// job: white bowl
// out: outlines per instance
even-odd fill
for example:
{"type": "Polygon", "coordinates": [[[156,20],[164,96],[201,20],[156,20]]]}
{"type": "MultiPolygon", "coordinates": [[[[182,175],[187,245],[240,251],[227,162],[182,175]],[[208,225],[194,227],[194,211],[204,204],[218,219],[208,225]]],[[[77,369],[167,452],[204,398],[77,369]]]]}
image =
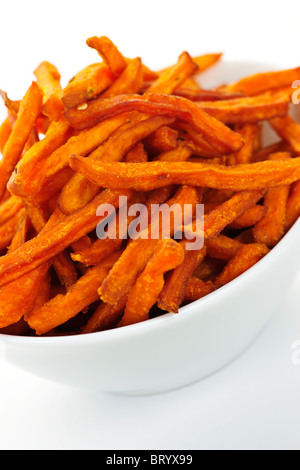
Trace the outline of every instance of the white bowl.
{"type": "MultiPolygon", "coordinates": [[[[146,322],[109,331],[76,336],[56,337],[23,337],[0,335],[0,341],[7,361],[24,370],[44,378],[66,385],[122,394],[147,394],[164,392],[190,384],[218,371],[237,357],[250,346],[288,295],[289,288],[299,271],[300,259],[299,241],[300,237],[300,221],[299,220],[280,243],[260,262],[237,279],[208,296],[181,309],[179,314],[167,314],[146,322]]],[[[233,73],[232,81],[244,75],[244,69],[238,73],[233,73]]],[[[251,71],[248,63],[247,73],[261,70],[253,63],[251,71]]]]}

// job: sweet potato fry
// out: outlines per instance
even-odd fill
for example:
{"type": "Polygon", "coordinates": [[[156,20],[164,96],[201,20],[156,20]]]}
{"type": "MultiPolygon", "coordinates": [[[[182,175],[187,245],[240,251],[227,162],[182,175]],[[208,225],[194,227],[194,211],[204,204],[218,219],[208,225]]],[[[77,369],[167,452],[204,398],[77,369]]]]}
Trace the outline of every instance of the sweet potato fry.
{"type": "Polygon", "coordinates": [[[144,140],[144,144],[147,151],[152,155],[156,155],[160,153],[170,151],[177,147],[178,131],[168,126],[162,126],[154,132],[144,140]]]}
{"type": "Polygon", "coordinates": [[[210,238],[206,242],[207,252],[210,257],[227,261],[234,257],[239,249],[244,245],[236,240],[221,234],[210,238]]]}
{"type": "Polygon", "coordinates": [[[185,292],[185,302],[188,303],[196,301],[206,296],[215,291],[217,287],[213,282],[209,281],[202,281],[202,280],[195,277],[191,277],[188,281],[186,285],[185,292]]]}
{"type": "Polygon", "coordinates": [[[8,220],[19,212],[19,210],[23,208],[23,204],[22,199],[16,196],[11,196],[4,202],[0,205],[0,226],[4,224],[8,220]]]}
{"type": "Polygon", "coordinates": [[[286,228],[285,226],[286,231],[290,229],[294,224],[296,222],[300,215],[300,181],[296,181],[291,187],[290,192],[287,203],[286,212],[286,228]]]}
{"type": "Polygon", "coordinates": [[[41,111],[43,95],[40,89],[34,81],[27,91],[21,103],[20,108],[16,122],[3,150],[3,157],[0,161],[0,198],[3,196],[9,179],[22,153],[24,147],[36,122],[37,118],[41,111]]]}
{"type": "Polygon", "coordinates": [[[128,163],[110,163],[91,160],[73,155],[70,159],[70,167],[79,172],[97,186],[114,189],[125,188],[131,188],[137,191],[148,191],[173,184],[220,189],[231,189],[235,191],[256,190],[290,184],[300,179],[300,157],[285,161],[267,161],[251,164],[228,167],[200,163],[180,162],[153,162],[132,164],[128,163]]]}
{"type": "MultiPolygon", "coordinates": [[[[103,302],[115,305],[127,294],[133,285],[137,277],[145,268],[148,261],[153,254],[160,239],[148,238],[149,239],[139,238],[127,245],[119,260],[114,266],[99,290],[99,294],[103,302]]],[[[182,187],[177,192],[174,197],[170,199],[167,203],[170,208],[176,204],[175,208],[182,211],[185,204],[197,203],[198,197],[196,190],[190,187],[182,187]]],[[[174,224],[171,219],[171,228],[170,235],[174,234],[174,224]]],[[[163,228],[160,225],[160,237],[164,238],[163,228]]],[[[172,211],[171,215],[175,221],[176,217],[172,211]]],[[[148,230],[152,230],[150,225],[148,230]]]]}
{"type": "MultiPolygon", "coordinates": [[[[205,245],[201,250],[185,251],[183,260],[177,267],[175,266],[166,281],[160,293],[157,303],[158,306],[161,310],[170,312],[177,313],[185,298],[186,285],[195,270],[201,263],[204,259],[207,253],[207,249],[205,245]]],[[[187,242],[182,242],[182,247],[186,250],[185,246],[187,242]]]]}
{"type": "Polygon", "coordinates": [[[35,300],[40,285],[47,274],[50,265],[46,263],[27,274],[5,285],[0,288],[0,329],[16,323],[28,312],[29,312],[35,300]]]}
{"type": "Polygon", "coordinates": [[[202,72],[213,66],[215,64],[220,61],[223,55],[223,53],[210,53],[212,54],[207,54],[199,56],[193,57],[193,61],[197,64],[198,68],[198,73],[202,72]]]}
{"type": "Polygon", "coordinates": [[[195,102],[203,110],[211,116],[226,124],[232,124],[255,123],[273,118],[286,116],[288,112],[290,99],[287,93],[279,92],[276,94],[266,94],[253,97],[237,98],[232,100],[195,102]]]}
{"type": "Polygon", "coordinates": [[[194,74],[198,70],[198,66],[187,52],[183,52],[179,57],[177,64],[176,65],[162,72],[158,79],[148,88],[147,93],[151,93],[170,94],[178,87],[188,78],[194,74]]]}
{"type": "Polygon", "coordinates": [[[262,73],[256,74],[242,79],[237,82],[230,85],[225,88],[229,91],[236,91],[244,93],[245,95],[252,96],[264,93],[269,91],[274,90],[285,87],[290,87],[294,81],[299,79],[300,73],[300,67],[297,68],[272,72],[262,73]]]}
{"type": "Polygon", "coordinates": [[[144,72],[142,63],[140,58],[137,58],[130,61],[119,77],[112,83],[113,84],[100,95],[102,99],[106,98],[110,98],[122,94],[133,94],[138,93],[142,90],[144,72]]]}
{"type": "Polygon", "coordinates": [[[119,204],[119,197],[122,196],[129,198],[133,195],[133,191],[122,191],[116,192],[108,191],[104,191],[89,204],[72,216],[66,217],[61,221],[47,230],[47,223],[43,232],[36,237],[28,241],[20,248],[11,253],[0,258],[0,286],[20,277],[44,263],[58,254],[95,228],[97,224],[101,222],[101,217],[97,216],[96,212],[99,205],[104,204],[110,204],[117,208],[119,204]]]}
{"type": "Polygon", "coordinates": [[[173,94],[189,99],[193,101],[210,101],[229,100],[243,97],[244,95],[242,93],[234,92],[229,92],[221,90],[210,90],[196,89],[185,87],[180,87],[174,90],[173,94]]]}
{"type": "Polygon", "coordinates": [[[45,138],[33,145],[26,155],[24,155],[17,165],[16,169],[9,180],[8,187],[11,193],[20,196],[29,198],[31,194],[35,194],[34,189],[38,184],[40,177],[40,170],[43,166],[46,159],[56,150],[67,141],[71,134],[71,127],[63,120],[51,125],[45,137],[45,138]]]}
{"type": "Polygon", "coordinates": [[[88,66],[77,74],[63,90],[61,99],[65,106],[70,108],[81,105],[83,103],[96,97],[113,83],[114,78],[109,68],[105,64],[97,63],[88,66]]]}
{"type": "Polygon", "coordinates": [[[156,303],[159,295],[163,289],[165,283],[164,274],[181,265],[184,260],[184,250],[182,245],[172,240],[160,240],[155,251],[149,260],[144,270],[138,277],[134,285],[129,294],[124,314],[118,326],[124,326],[144,321],[148,319],[150,310],[156,303]]]}
{"type": "Polygon", "coordinates": [[[202,134],[206,141],[222,154],[233,152],[240,150],[244,142],[240,135],[232,131],[223,124],[207,114],[199,105],[184,98],[175,96],[154,94],[146,94],[142,96],[136,95],[122,95],[106,100],[96,99],[88,103],[86,109],[67,109],[65,112],[66,117],[72,126],[78,129],[82,129],[93,125],[100,121],[116,115],[126,111],[138,111],[143,113],[161,115],[176,118],[188,123],[202,134]]]}
{"type": "Polygon", "coordinates": [[[222,272],[217,278],[215,282],[217,286],[223,286],[227,284],[245,272],[252,267],[265,256],[269,253],[269,249],[264,244],[260,244],[254,243],[255,244],[244,245],[237,253],[228,263],[222,272]]]}
{"type": "Polygon", "coordinates": [[[280,137],[289,144],[293,151],[299,154],[300,152],[300,125],[295,121],[294,121],[290,115],[288,115],[282,118],[275,118],[270,121],[270,123],[273,128],[280,137]]]}
{"type": "Polygon", "coordinates": [[[177,129],[179,133],[178,138],[184,142],[191,143],[193,144],[193,154],[202,157],[212,158],[220,156],[220,153],[216,151],[213,147],[204,140],[202,135],[194,129],[189,125],[181,121],[176,121],[173,126],[177,129]]]}
{"type": "MultiPolygon", "coordinates": [[[[152,116],[148,117],[144,115],[138,115],[133,118],[122,126],[101,146],[89,155],[89,160],[114,161],[121,161],[129,151],[139,142],[161,126],[172,122],[171,118],[160,116],[152,116]]],[[[95,185],[79,174],[75,174],[74,176],[62,191],[58,203],[61,209],[64,213],[69,214],[82,207],[93,199],[99,191],[99,185],[95,185]]]]}
{"type": "Polygon", "coordinates": [[[26,241],[27,236],[29,227],[30,227],[30,220],[27,214],[25,214],[22,219],[18,222],[16,226],[15,233],[9,246],[7,252],[8,253],[12,252],[23,245],[26,241]]]}
{"type": "Polygon", "coordinates": [[[40,64],[35,70],[34,73],[37,79],[37,83],[42,90],[44,95],[43,100],[43,106],[42,110],[43,114],[49,118],[54,121],[58,121],[62,116],[64,106],[61,100],[62,88],[60,82],[60,74],[57,69],[54,65],[50,63],[45,61],[40,64]]]}
{"type": "Polygon", "coordinates": [[[148,155],[142,142],[138,142],[133,148],[128,151],[124,159],[125,162],[132,163],[138,163],[147,162],[148,160],[148,155]]]}
{"type": "Polygon", "coordinates": [[[0,227],[0,250],[7,248],[11,242],[15,234],[16,228],[16,227],[21,219],[26,215],[26,212],[24,208],[23,208],[0,227]]]}
{"type": "Polygon", "coordinates": [[[228,228],[235,230],[240,230],[242,229],[251,227],[257,224],[265,215],[267,210],[264,206],[257,204],[251,207],[241,215],[235,219],[235,221],[230,224],[228,228]]]}
{"type": "Polygon", "coordinates": [[[86,325],[82,329],[83,334],[91,333],[104,330],[115,327],[123,315],[127,300],[128,296],[127,295],[119,301],[116,305],[112,305],[104,303],[101,303],[99,306],[89,319],[86,325]]]}
{"type": "Polygon", "coordinates": [[[153,161],[178,162],[183,162],[188,160],[193,154],[193,145],[189,145],[188,143],[184,142],[179,142],[178,147],[170,151],[163,152],[153,159],[153,161]]]}
{"type": "Polygon", "coordinates": [[[47,180],[52,180],[57,174],[62,169],[69,166],[69,157],[73,154],[77,154],[82,156],[86,156],[102,144],[123,124],[130,118],[130,114],[123,114],[108,120],[81,132],[77,135],[69,138],[67,142],[52,153],[46,161],[40,178],[37,182],[36,193],[40,190],[47,180]]]}
{"type": "Polygon", "coordinates": [[[35,330],[37,335],[42,335],[57,327],[76,315],[86,307],[98,299],[98,295],[97,290],[107,275],[109,271],[118,258],[121,253],[117,253],[99,265],[88,270],[69,290],[65,295],[59,294],[42,306],[34,310],[28,315],[25,318],[31,328],[35,330]]]}
{"type": "Polygon", "coordinates": [[[88,38],[86,42],[89,47],[96,49],[98,53],[104,60],[106,62],[114,77],[118,77],[122,73],[125,68],[127,64],[126,60],[112,41],[108,38],[104,36],[100,37],[94,37],[88,38]]]}
{"type": "MultiPolygon", "coordinates": [[[[255,226],[253,230],[254,238],[257,243],[262,243],[272,249],[281,239],[285,233],[287,201],[289,196],[290,186],[284,184],[274,188],[269,188],[264,198],[264,206],[266,210],[266,214],[259,221],[255,226]]],[[[274,161],[282,156],[279,154],[273,154],[268,158],[274,161]]],[[[286,161],[290,161],[289,154],[286,161]]]]}
{"type": "Polygon", "coordinates": [[[0,152],[3,153],[4,148],[7,141],[12,131],[12,127],[9,118],[6,118],[2,123],[0,127],[0,152]]]}
{"type": "Polygon", "coordinates": [[[258,124],[245,124],[240,126],[236,125],[233,130],[241,134],[245,141],[245,144],[240,151],[233,155],[228,157],[228,165],[241,164],[246,164],[252,162],[252,156],[255,150],[256,141],[259,130],[258,124]]]}

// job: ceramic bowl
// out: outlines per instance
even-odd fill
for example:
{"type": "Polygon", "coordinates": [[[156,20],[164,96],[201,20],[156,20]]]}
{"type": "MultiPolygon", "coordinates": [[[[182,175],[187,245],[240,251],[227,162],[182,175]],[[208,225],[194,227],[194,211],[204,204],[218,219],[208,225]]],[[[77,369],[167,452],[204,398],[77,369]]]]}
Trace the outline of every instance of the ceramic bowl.
{"type": "MultiPolygon", "coordinates": [[[[300,221],[299,220],[280,243],[259,263],[235,280],[206,297],[181,309],[179,314],[167,314],[142,323],[108,331],[83,335],[60,337],[24,337],[0,335],[0,345],[6,361],[24,370],[46,379],[70,386],[123,394],[148,394],[164,392],[185,386],[216,372],[236,358],[251,345],[288,295],[290,286],[299,272],[300,260],[299,240],[300,236],[300,221]]],[[[240,65],[224,63],[211,71],[205,76],[211,84],[210,74],[215,78],[217,69],[219,81],[235,80],[246,74],[270,68],[259,64],[248,64],[246,69],[240,65]]]]}

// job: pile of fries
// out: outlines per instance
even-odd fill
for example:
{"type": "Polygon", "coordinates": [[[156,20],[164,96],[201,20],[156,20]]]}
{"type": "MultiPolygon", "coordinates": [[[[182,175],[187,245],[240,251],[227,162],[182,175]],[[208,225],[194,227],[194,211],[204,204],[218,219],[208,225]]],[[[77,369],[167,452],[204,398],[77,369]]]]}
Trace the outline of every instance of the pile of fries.
{"type": "Polygon", "coordinates": [[[160,71],[152,71],[139,58],[127,59],[107,37],[92,37],[86,42],[98,61],[78,72],[64,89],[61,84],[60,74],[55,66],[47,62],[41,63],[34,72],[35,78],[21,101],[12,101],[5,92],[0,92],[7,110],[7,117],[0,127],[0,250],[0,332],[5,334],[51,336],[92,333],[141,322],[167,312],[177,313],[181,307],[208,295],[244,273],[272,250],[300,216],[300,124],[293,120],[290,111],[293,82],[300,78],[300,68],[259,74],[213,89],[201,89],[201,73],[218,62],[223,55],[215,53],[193,58],[186,51],[181,54],[176,64],[160,71]],[[131,203],[167,205],[204,204],[204,245],[195,251],[188,250],[188,239],[175,240],[173,231],[168,238],[150,239],[98,239],[96,234],[98,206],[109,204],[120,210],[119,202],[124,197],[131,203]],[[279,140],[264,147],[262,133],[266,124],[276,132],[279,140]]]}

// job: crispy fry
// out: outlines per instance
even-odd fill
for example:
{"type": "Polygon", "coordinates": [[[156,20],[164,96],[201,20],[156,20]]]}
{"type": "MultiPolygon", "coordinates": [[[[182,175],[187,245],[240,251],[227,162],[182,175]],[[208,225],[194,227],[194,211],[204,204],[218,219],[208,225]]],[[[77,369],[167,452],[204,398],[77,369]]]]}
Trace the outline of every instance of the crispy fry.
{"type": "Polygon", "coordinates": [[[34,81],[27,91],[21,103],[20,108],[16,122],[3,150],[3,157],[0,162],[0,198],[2,197],[11,174],[20,158],[24,147],[36,122],[37,118],[41,111],[42,103],[42,93],[37,84],[34,81]]]}
{"type": "Polygon", "coordinates": [[[202,298],[208,295],[213,292],[217,289],[217,287],[213,282],[209,281],[202,281],[202,280],[195,277],[191,277],[188,281],[186,285],[185,292],[185,302],[188,303],[193,302],[202,298]]]}
{"type": "MultiPolygon", "coordinates": [[[[257,243],[262,243],[266,245],[270,248],[274,247],[281,239],[285,233],[286,221],[286,215],[287,203],[290,189],[289,185],[284,185],[284,184],[274,188],[270,188],[264,198],[264,205],[266,209],[266,213],[255,226],[253,230],[254,238],[257,243]]],[[[280,157],[280,154],[272,154],[269,158],[276,161],[276,158],[280,157]]],[[[286,160],[289,161],[290,154],[286,160]]]]}
{"type": "Polygon", "coordinates": [[[109,68],[105,64],[97,63],[89,66],[79,72],[63,90],[61,99],[65,106],[71,108],[77,106],[79,106],[86,101],[94,99],[96,97],[113,83],[113,76],[109,68]]]}
{"type": "Polygon", "coordinates": [[[40,64],[35,70],[34,73],[37,79],[37,83],[42,90],[44,95],[43,100],[43,106],[42,110],[43,114],[49,118],[54,121],[58,121],[62,116],[64,106],[61,100],[62,88],[60,82],[60,75],[57,69],[54,65],[50,63],[45,61],[40,64]]]}
{"type": "Polygon", "coordinates": [[[30,220],[27,214],[25,214],[22,219],[20,219],[16,226],[16,228],[15,233],[9,246],[7,250],[7,254],[8,253],[12,252],[23,245],[26,241],[27,236],[29,227],[30,227],[30,220]]]}
{"type": "Polygon", "coordinates": [[[123,112],[135,110],[144,113],[162,115],[176,118],[188,123],[202,134],[205,140],[221,153],[228,153],[240,150],[244,142],[240,135],[232,131],[227,127],[202,110],[200,106],[184,98],[174,96],[154,94],[146,94],[142,96],[136,95],[122,95],[106,100],[97,99],[88,103],[86,109],[81,110],[69,109],[65,111],[65,115],[72,126],[78,129],[89,127],[102,120],[114,116],[123,112]]]}
{"type": "Polygon", "coordinates": [[[193,145],[188,145],[188,144],[184,142],[180,142],[176,148],[170,151],[164,152],[159,155],[153,159],[153,161],[180,162],[187,161],[193,154],[193,145]]]}
{"type": "Polygon", "coordinates": [[[92,315],[85,326],[81,329],[83,334],[101,331],[117,326],[117,324],[124,312],[128,296],[127,295],[119,301],[116,305],[112,305],[104,303],[101,303],[94,313],[92,315]]]}
{"type": "Polygon", "coordinates": [[[23,208],[23,204],[22,199],[16,196],[11,196],[0,205],[0,226],[2,225],[12,217],[17,214],[19,210],[23,208]]]}
{"type": "Polygon", "coordinates": [[[291,87],[291,85],[294,81],[299,79],[300,71],[300,67],[281,71],[262,73],[256,74],[242,79],[237,82],[230,85],[226,87],[228,91],[236,91],[244,93],[246,95],[251,96],[261,94],[269,91],[274,90],[285,87],[291,87]]]}
{"type": "Polygon", "coordinates": [[[6,118],[3,122],[0,127],[0,152],[3,153],[4,148],[9,138],[12,131],[12,127],[9,118],[6,118]]]}
{"type": "Polygon", "coordinates": [[[57,327],[76,315],[86,307],[98,299],[97,289],[108,273],[120,254],[117,253],[99,265],[88,270],[69,290],[65,295],[58,295],[42,306],[35,309],[30,314],[25,316],[25,318],[31,328],[35,330],[37,335],[42,335],[57,327]]]}
{"type": "MultiPolygon", "coordinates": [[[[207,253],[207,249],[205,245],[201,250],[185,251],[183,260],[177,267],[175,266],[166,281],[160,293],[157,304],[160,309],[169,312],[177,313],[185,298],[186,284],[194,272],[204,259],[207,253]]],[[[185,250],[186,250],[185,246],[187,242],[183,242],[182,244],[185,250]]]]}
{"type": "Polygon", "coordinates": [[[227,284],[245,272],[253,266],[265,256],[269,253],[269,249],[263,244],[259,244],[256,243],[243,246],[237,253],[228,263],[222,272],[217,278],[215,282],[219,286],[223,286],[227,284]]]}
{"type": "Polygon", "coordinates": [[[280,137],[290,145],[294,152],[300,155],[300,125],[291,118],[290,114],[282,118],[275,118],[270,121],[270,123],[273,128],[280,137]]]}
{"type": "Polygon", "coordinates": [[[206,187],[217,189],[231,189],[235,191],[256,190],[290,184],[300,179],[300,157],[285,161],[267,161],[251,164],[228,167],[200,163],[180,162],[154,162],[133,164],[129,163],[110,163],[91,160],[73,155],[70,159],[70,167],[79,172],[97,186],[114,189],[125,188],[131,188],[137,191],[148,191],[173,184],[206,187]]]}
{"type": "MultiPolygon", "coordinates": [[[[129,151],[139,142],[161,126],[172,122],[171,118],[160,116],[152,116],[148,117],[144,115],[139,115],[132,118],[122,126],[101,146],[89,155],[89,160],[114,161],[121,161],[129,151]]],[[[61,193],[58,203],[62,211],[68,215],[79,209],[92,200],[99,191],[99,185],[91,183],[83,176],[79,174],[75,174],[74,176],[66,186],[61,193]]]]}
{"type": "Polygon", "coordinates": [[[245,144],[240,151],[233,155],[228,157],[228,165],[241,164],[246,164],[252,162],[252,156],[254,152],[256,143],[257,136],[259,131],[259,124],[245,124],[240,126],[235,126],[234,130],[242,135],[245,141],[245,144]]]}
{"type": "Polygon", "coordinates": [[[139,93],[142,88],[143,82],[143,78],[144,72],[142,63],[140,58],[137,58],[130,61],[119,77],[114,81],[110,87],[101,94],[102,99],[106,98],[110,98],[122,94],[132,94],[139,93]]]}
{"type": "Polygon", "coordinates": [[[156,302],[158,297],[164,288],[165,282],[164,276],[166,272],[170,271],[180,266],[184,260],[184,250],[182,245],[172,240],[160,240],[153,254],[149,260],[144,270],[139,276],[129,294],[124,314],[119,326],[124,326],[147,320],[149,317],[149,312],[156,302]]]}
{"type": "Polygon", "coordinates": [[[14,235],[15,235],[16,227],[21,219],[26,215],[26,212],[24,208],[23,208],[0,227],[0,250],[7,248],[13,239],[14,235]]]}
{"type": "Polygon", "coordinates": [[[296,222],[300,215],[300,181],[296,181],[291,187],[290,193],[287,201],[286,214],[286,228],[285,226],[286,231],[290,229],[294,224],[296,222]]]}
{"type": "Polygon", "coordinates": [[[132,163],[136,163],[147,162],[148,160],[148,155],[142,142],[138,142],[133,148],[128,151],[124,159],[125,162],[132,163]]]}
{"type": "Polygon", "coordinates": [[[183,52],[179,57],[177,64],[174,66],[162,72],[158,79],[148,88],[147,93],[151,93],[170,94],[178,87],[183,83],[198,70],[198,66],[187,52],[183,52]]]}
{"type": "MultiPolygon", "coordinates": [[[[0,286],[20,277],[25,274],[51,259],[73,243],[94,229],[101,219],[96,213],[98,206],[102,204],[110,204],[116,208],[119,204],[119,197],[124,196],[129,198],[133,195],[132,191],[122,191],[116,192],[108,191],[104,191],[92,201],[92,202],[72,216],[66,217],[55,225],[48,229],[47,223],[43,232],[36,237],[28,241],[20,248],[11,253],[0,258],[0,286]]],[[[53,222],[50,217],[49,221],[53,222]]]]}
{"type": "MultiPolygon", "coordinates": [[[[145,268],[148,261],[153,254],[160,239],[148,238],[150,239],[138,238],[137,240],[133,240],[126,248],[118,261],[114,266],[99,290],[99,295],[104,302],[114,305],[118,303],[121,298],[125,296],[133,285],[137,277],[145,268]]],[[[182,211],[185,204],[197,203],[198,199],[198,195],[194,188],[188,187],[183,187],[178,190],[174,197],[169,200],[167,204],[170,208],[174,206],[176,210],[182,211]]],[[[171,236],[175,232],[173,220],[170,225],[171,229],[171,236]]],[[[160,225],[160,238],[164,238],[163,228],[160,225]]],[[[171,211],[171,216],[176,220],[175,214],[171,211]]],[[[147,229],[151,231],[151,226],[147,229]]]]}
{"type": "Polygon", "coordinates": [[[33,145],[27,153],[19,162],[16,167],[16,171],[11,176],[8,184],[8,188],[12,194],[17,195],[28,198],[34,193],[35,185],[39,185],[40,171],[43,166],[46,159],[56,150],[62,145],[64,145],[70,136],[71,132],[70,126],[63,120],[51,125],[45,137],[45,138],[33,145]]]}
{"type": "Polygon", "coordinates": [[[287,115],[289,107],[290,99],[289,95],[283,92],[279,92],[276,94],[266,94],[253,97],[239,98],[228,100],[207,102],[203,101],[203,102],[198,101],[197,104],[203,110],[211,116],[226,124],[233,124],[254,123],[278,117],[283,117],[287,115]]]}
{"type": "Polygon", "coordinates": [[[173,150],[177,147],[178,131],[168,126],[162,126],[154,132],[144,140],[144,144],[147,151],[153,155],[173,150]]]}
{"type": "Polygon", "coordinates": [[[210,53],[212,54],[207,54],[195,57],[193,57],[193,61],[197,64],[198,68],[198,73],[202,72],[206,70],[214,65],[222,59],[223,53],[210,53]]]}
{"type": "Polygon", "coordinates": [[[104,59],[107,64],[113,75],[113,76],[118,77],[122,73],[125,68],[127,64],[126,60],[123,56],[119,51],[113,42],[108,38],[104,36],[100,37],[94,37],[88,38],[86,42],[88,46],[92,48],[97,50],[98,54],[104,59]]]}
{"type": "Polygon", "coordinates": [[[227,261],[234,257],[239,249],[244,245],[238,241],[224,235],[220,234],[210,238],[206,242],[207,252],[210,257],[218,259],[227,261]]]}
{"type": "Polygon", "coordinates": [[[263,206],[258,204],[251,207],[236,219],[235,220],[235,221],[230,224],[229,228],[234,230],[238,230],[254,226],[255,225],[265,216],[267,209],[263,206]]]}

